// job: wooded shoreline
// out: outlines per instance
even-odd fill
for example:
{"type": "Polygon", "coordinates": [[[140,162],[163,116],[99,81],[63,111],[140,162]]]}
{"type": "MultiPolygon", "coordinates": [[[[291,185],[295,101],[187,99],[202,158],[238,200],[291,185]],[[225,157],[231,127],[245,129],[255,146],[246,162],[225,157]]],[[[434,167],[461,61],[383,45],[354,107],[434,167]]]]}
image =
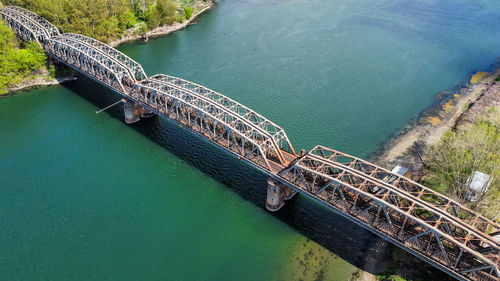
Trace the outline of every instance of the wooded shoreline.
{"type": "MultiPolygon", "coordinates": [[[[192,24],[197,18],[209,10],[215,5],[214,1],[207,2],[205,7],[193,15],[182,23],[174,22],[173,24],[160,26],[143,34],[127,34],[116,40],[112,41],[109,45],[116,48],[117,46],[135,41],[165,36],[171,33],[185,28],[192,24]]],[[[66,82],[73,81],[77,79],[75,76],[59,77],[52,78],[48,72],[44,73],[33,79],[27,79],[21,83],[13,85],[6,89],[7,93],[0,95],[0,97],[12,95],[18,92],[31,89],[58,85],[66,82]]]]}

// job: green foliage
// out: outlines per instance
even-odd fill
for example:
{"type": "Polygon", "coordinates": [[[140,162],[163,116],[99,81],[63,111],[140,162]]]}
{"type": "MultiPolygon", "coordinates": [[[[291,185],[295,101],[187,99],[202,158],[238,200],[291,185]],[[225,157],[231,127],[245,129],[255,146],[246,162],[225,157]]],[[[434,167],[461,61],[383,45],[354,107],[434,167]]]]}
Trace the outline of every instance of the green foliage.
{"type": "Polygon", "coordinates": [[[406,279],[396,274],[392,274],[389,276],[388,276],[384,274],[380,274],[382,275],[378,275],[377,278],[380,281],[406,281],[406,279]]]}
{"type": "Polygon", "coordinates": [[[190,19],[193,13],[193,11],[191,7],[184,7],[184,13],[185,19],[190,19]]]}
{"type": "MultiPolygon", "coordinates": [[[[93,0],[89,1],[71,0],[12,0],[6,1],[8,5],[17,5],[32,10],[53,23],[64,32],[70,32],[83,34],[97,39],[106,42],[121,36],[129,29],[134,27],[139,21],[144,21],[149,29],[174,23],[183,12],[178,13],[177,8],[181,0],[93,0]]],[[[190,1],[192,6],[197,1],[190,1]]]]}
{"type": "Polygon", "coordinates": [[[473,209],[481,211],[487,215],[492,216],[500,210],[499,202],[500,194],[500,107],[496,107],[488,110],[482,120],[474,124],[470,124],[459,127],[458,129],[447,133],[439,144],[429,149],[425,156],[428,170],[426,184],[439,191],[444,192],[462,203],[466,204],[473,209]],[[481,171],[493,177],[494,179],[486,195],[481,198],[473,202],[469,202],[466,198],[467,187],[466,184],[468,177],[475,171],[481,171]]]}
{"type": "Polygon", "coordinates": [[[50,65],[49,70],[50,77],[55,78],[56,76],[56,70],[54,65],[50,65]]]}
{"type": "Polygon", "coordinates": [[[28,76],[35,73],[46,64],[46,56],[44,52],[38,44],[34,42],[26,43],[23,48],[20,49],[17,44],[16,38],[12,30],[2,22],[0,22],[0,94],[5,94],[8,87],[21,82],[28,76]]]}
{"type": "Polygon", "coordinates": [[[152,29],[165,24],[169,25],[175,22],[177,10],[177,5],[174,1],[170,0],[158,0],[155,5],[149,7],[148,11],[146,13],[146,21],[149,28],[152,29]]]}

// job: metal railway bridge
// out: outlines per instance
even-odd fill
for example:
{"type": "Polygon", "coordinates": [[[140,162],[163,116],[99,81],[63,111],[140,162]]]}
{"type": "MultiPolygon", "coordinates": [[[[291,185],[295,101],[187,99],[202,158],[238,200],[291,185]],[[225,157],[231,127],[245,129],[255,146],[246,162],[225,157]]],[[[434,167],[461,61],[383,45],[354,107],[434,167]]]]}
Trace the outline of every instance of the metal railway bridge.
{"type": "Polygon", "coordinates": [[[61,34],[55,26],[38,15],[19,7],[7,6],[1,10],[1,16],[22,40],[38,42],[48,55],[120,94],[124,97],[124,113],[126,123],[132,123],[154,114],[170,119],[251,164],[269,175],[268,197],[265,205],[269,210],[276,211],[289,199],[299,192],[328,207],[354,222],[461,280],[483,280],[500,281],[500,225],[458,203],[409,179],[363,160],[322,146],[317,146],[307,153],[297,154],[283,129],[251,109],[215,91],[183,79],[163,74],[148,77],[140,64],[110,46],[88,37],[69,33],[61,34]]]}

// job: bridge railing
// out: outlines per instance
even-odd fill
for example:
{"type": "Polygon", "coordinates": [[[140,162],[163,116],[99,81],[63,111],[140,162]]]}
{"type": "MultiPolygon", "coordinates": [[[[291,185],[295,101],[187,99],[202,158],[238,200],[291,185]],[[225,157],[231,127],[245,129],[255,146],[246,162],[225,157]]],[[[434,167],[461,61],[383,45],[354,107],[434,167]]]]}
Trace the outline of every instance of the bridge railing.
{"type": "Polygon", "coordinates": [[[327,157],[315,154],[317,150],[313,150],[279,174],[290,186],[325,204],[339,211],[347,217],[424,259],[425,259],[453,275],[474,280],[500,280],[499,264],[500,260],[500,250],[496,244],[480,235],[475,231],[468,229],[466,225],[455,221],[431,208],[407,193],[389,186],[348,166],[332,161],[327,157]]]}

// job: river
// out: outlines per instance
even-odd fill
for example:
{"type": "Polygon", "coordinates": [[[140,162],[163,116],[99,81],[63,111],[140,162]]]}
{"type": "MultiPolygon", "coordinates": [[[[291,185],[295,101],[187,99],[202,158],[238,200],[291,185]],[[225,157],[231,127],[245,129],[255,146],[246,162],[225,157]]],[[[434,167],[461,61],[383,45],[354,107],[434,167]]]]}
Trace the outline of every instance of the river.
{"type": "MultiPolygon", "coordinates": [[[[264,208],[266,177],[255,169],[166,120],[156,117],[129,126],[124,124],[121,110],[118,106],[99,114],[95,112],[120,98],[95,82],[83,79],[61,86],[28,91],[0,99],[0,280],[294,280],[301,279],[349,280],[357,270],[372,235],[306,198],[297,196],[277,213],[269,213],[264,208]]],[[[434,102],[436,93],[462,85],[472,72],[490,69],[500,54],[500,2],[493,0],[472,1],[458,0],[329,0],[222,0],[193,26],[162,38],[123,45],[120,49],[143,65],[148,76],[159,72],[181,77],[214,89],[254,109],[284,128],[297,150],[320,144],[362,157],[367,157],[434,102]]]]}

